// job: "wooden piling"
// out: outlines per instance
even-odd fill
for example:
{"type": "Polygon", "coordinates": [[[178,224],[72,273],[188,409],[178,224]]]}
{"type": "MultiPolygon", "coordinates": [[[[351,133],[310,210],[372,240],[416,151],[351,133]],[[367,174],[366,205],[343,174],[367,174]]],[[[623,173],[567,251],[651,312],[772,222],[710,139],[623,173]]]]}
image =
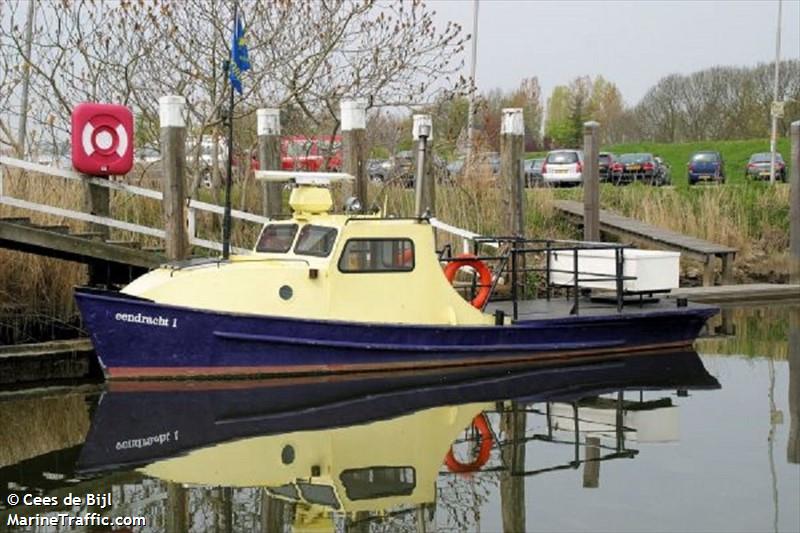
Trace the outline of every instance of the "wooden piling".
{"type": "Polygon", "coordinates": [[[800,311],[796,308],[790,308],[789,322],[788,351],[789,383],[788,388],[789,424],[787,442],[787,462],[794,464],[800,464],[800,311]]]}
{"type": "Polygon", "coordinates": [[[501,430],[506,436],[506,443],[501,448],[502,460],[507,469],[500,474],[500,490],[503,531],[512,532],[526,531],[525,492],[525,476],[521,474],[525,471],[526,441],[525,437],[526,423],[526,412],[523,404],[516,402],[511,402],[501,414],[501,430]]]}
{"type": "MultiPolygon", "coordinates": [[[[83,183],[85,211],[95,216],[110,217],[110,189],[90,183],[83,183]]],[[[87,223],[86,228],[87,232],[95,233],[103,240],[109,239],[109,227],[101,224],[87,223]]],[[[108,176],[92,176],[99,179],[108,179],[108,176]]]]}
{"type": "Polygon", "coordinates": [[[600,460],[600,439],[597,437],[586,437],[586,442],[584,450],[585,456],[585,461],[583,465],[583,488],[599,488],[600,460]]]}
{"type": "Polygon", "coordinates": [[[800,121],[794,121],[790,127],[791,149],[791,157],[790,164],[791,168],[790,181],[790,279],[791,283],[800,283],[800,121]]]}
{"type": "MultiPolygon", "coordinates": [[[[280,135],[280,125],[279,108],[263,108],[257,110],[258,156],[260,170],[281,170],[280,135]]],[[[271,218],[277,218],[282,212],[282,195],[283,187],[281,183],[267,181],[262,184],[262,215],[271,218]]]]}
{"type": "Polygon", "coordinates": [[[343,147],[343,171],[355,177],[353,185],[353,194],[366,210],[368,197],[367,190],[368,179],[366,165],[366,155],[367,151],[366,138],[366,101],[362,99],[342,100],[340,105],[341,113],[341,123],[343,147]]]}
{"type": "Polygon", "coordinates": [[[431,162],[433,133],[431,116],[426,114],[414,114],[413,119],[412,137],[417,144],[416,156],[415,193],[415,213],[418,218],[422,216],[427,212],[435,216],[435,178],[431,172],[431,162]]]}
{"type": "Polygon", "coordinates": [[[599,168],[598,163],[599,123],[594,121],[584,122],[584,157],[582,174],[584,203],[584,240],[596,242],[600,241],[600,233],[599,212],[600,208],[599,193],[599,168]]]}
{"type": "Polygon", "coordinates": [[[166,237],[165,252],[168,260],[181,260],[187,258],[189,254],[186,208],[185,179],[186,156],[185,151],[185,122],[183,116],[185,98],[180,96],[163,96],[159,100],[160,135],[162,162],[163,209],[166,237]]]}
{"type": "Polygon", "coordinates": [[[522,185],[524,177],[520,176],[521,166],[520,161],[522,157],[524,144],[524,133],[523,112],[522,108],[504,108],[502,114],[500,148],[501,163],[500,176],[503,199],[502,205],[505,213],[505,234],[510,235],[524,236],[525,232],[524,215],[525,200],[524,202],[525,189],[522,185]]]}

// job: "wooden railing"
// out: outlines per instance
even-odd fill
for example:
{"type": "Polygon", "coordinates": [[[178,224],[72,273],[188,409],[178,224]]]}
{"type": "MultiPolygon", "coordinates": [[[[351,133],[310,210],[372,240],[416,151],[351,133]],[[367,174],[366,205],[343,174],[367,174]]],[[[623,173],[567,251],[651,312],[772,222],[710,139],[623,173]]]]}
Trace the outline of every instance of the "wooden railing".
{"type": "MultiPolygon", "coordinates": [[[[5,195],[3,180],[3,167],[11,167],[44,175],[63,178],[135,195],[163,202],[163,195],[161,191],[135,186],[115,181],[87,176],[68,169],[48,166],[4,156],[0,156],[0,204],[44,213],[56,216],[77,220],[164,239],[166,235],[165,230],[106,217],[34,202],[5,195]]],[[[223,246],[220,242],[199,238],[196,232],[196,211],[208,212],[223,216],[225,207],[192,199],[188,199],[187,207],[189,244],[212,250],[221,251],[223,246]]],[[[231,214],[232,218],[262,225],[270,221],[267,217],[232,209],[231,214]]],[[[236,253],[250,253],[250,250],[235,248],[236,253]]]]}

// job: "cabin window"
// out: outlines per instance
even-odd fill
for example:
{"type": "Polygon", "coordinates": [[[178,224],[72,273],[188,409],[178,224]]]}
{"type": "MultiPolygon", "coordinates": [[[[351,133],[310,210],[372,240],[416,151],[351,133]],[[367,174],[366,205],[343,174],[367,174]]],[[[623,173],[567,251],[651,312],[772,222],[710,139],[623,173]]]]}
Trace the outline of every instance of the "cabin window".
{"type": "Polygon", "coordinates": [[[307,255],[323,257],[327,257],[330,253],[333,247],[337,234],[337,229],[329,227],[310,225],[305,225],[300,231],[294,250],[295,253],[301,255],[307,255]]]}
{"type": "Polygon", "coordinates": [[[381,466],[375,467],[345,470],[339,475],[348,498],[354,501],[358,500],[371,499],[394,496],[411,495],[416,485],[415,470],[412,466],[394,467],[381,466]]]}
{"type": "Polygon", "coordinates": [[[283,253],[288,252],[292,245],[298,226],[295,224],[270,224],[265,227],[259,239],[256,249],[257,252],[278,253],[283,253]]]}
{"type": "Polygon", "coordinates": [[[346,244],[339,261],[339,270],[345,273],[370,272],[404,272],[414,270],[415,258],[413,242],[409,239],[349,239],[346,244]]]}

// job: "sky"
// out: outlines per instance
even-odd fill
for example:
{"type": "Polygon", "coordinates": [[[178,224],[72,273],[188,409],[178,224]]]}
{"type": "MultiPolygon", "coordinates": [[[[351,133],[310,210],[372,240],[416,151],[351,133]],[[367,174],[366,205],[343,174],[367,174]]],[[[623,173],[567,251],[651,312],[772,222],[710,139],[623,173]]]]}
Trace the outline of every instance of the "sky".
{"type": "MultiPolygon", "coordinates": [[[[673,73],[686,74],[712,66],[750,66],[774,60],[775,54],[778,0],[660,0],[612,1],[479,0],[479,18],[476,80],[479,90],[484,91],[494,88],[514,89],[524,77],[538,76],[544,97],[548,97],[554,86],[566,84],[579,75],[601,75],[618,86],[627,104],[634,105],[660,78],[673,73]]],[[[781,59],[800,59],[800,0],[783,0],[781,47],[781,59]]],[[[449,20],[461,24],[466,33],[472,33],[473,0],[427,0],[441,24],[449,20]]],[[[468,76],[471,45],[467,45],[464,74],[468,76]]]]}

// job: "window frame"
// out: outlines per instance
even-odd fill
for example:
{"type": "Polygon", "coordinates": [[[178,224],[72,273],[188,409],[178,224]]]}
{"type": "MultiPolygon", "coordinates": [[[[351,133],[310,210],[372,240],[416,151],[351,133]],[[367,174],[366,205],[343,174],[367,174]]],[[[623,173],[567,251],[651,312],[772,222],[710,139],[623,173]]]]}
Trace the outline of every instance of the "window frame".
{"type": "Polygon", "coordinates": [[[325,258],[330,256],[335,248],[336,242],[339,233],[338,228],[331,226],[327,226],[315,224],[305,224],[298,230],[294,240],[293,246],[291,248],[295,255],[307,256],[325,258]],[[298,251],[297,247],[300,243],[302,232],[307,228],[323,228],[333,232],[333,241],[329,249],[326,253],[304,252],[298,251]]]}
{"type": "Polygon", "coordinates": [[[416,255],[415,244],[413,240],[407,237],[354,237],[346,240],[342,248],[342,251],[337,261],[337,267],[340,272],[344,274],[373,274],[396,273],[406,273],[413,272],[416,267],[416,255]],[[377,241],[397,241],[410,243],[412,252],[411,268],[393,269],[367,270],[357,270],[343,269],[342,264],[348,245],[352,242],[374,242],[377,241]]]}
{"type": "Polygon", "coordinates": [[[274,223],[265,225],[260,234],[256,246],[255,253],[268,253],[287,254],[292,250],[296,240],[299,228],[298,223],[274,223]],[[293,227],[294,231],[288,246],[285,250],[279,251],[271,250],[267,251],[259,249],[264,232],[269,226],[276,226],[293,227]]]}

